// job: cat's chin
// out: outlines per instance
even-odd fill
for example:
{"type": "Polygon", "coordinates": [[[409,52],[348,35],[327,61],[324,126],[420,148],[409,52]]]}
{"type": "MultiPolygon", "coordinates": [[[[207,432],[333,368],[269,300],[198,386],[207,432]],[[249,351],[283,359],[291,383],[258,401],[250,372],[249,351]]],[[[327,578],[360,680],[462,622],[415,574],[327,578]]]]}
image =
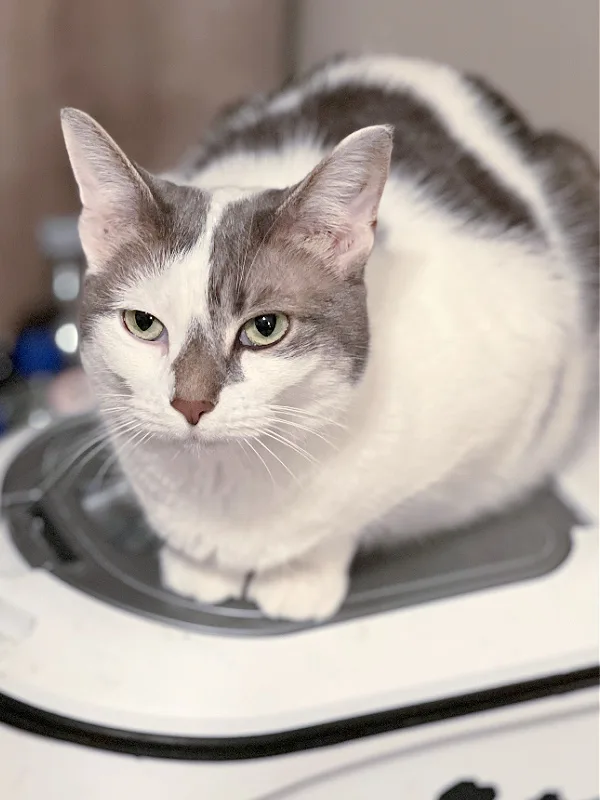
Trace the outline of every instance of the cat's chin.
{"type": "Polygon", "coordinates": [[[183,445],[184,450],[192,452],[200,452],[214,449],[220,445],[224,444],[224,440],[219,439],[207,436],[189,436],[178,441],[183,445]]]}
{"type": "Polygon", "coordinates": [[[237,437],[232,435],[200,431],[195,429],[185,434],[165,434],[166,439],[178,447],[191,452],[198,452],[215,449],[233,443],[237,437]]]}

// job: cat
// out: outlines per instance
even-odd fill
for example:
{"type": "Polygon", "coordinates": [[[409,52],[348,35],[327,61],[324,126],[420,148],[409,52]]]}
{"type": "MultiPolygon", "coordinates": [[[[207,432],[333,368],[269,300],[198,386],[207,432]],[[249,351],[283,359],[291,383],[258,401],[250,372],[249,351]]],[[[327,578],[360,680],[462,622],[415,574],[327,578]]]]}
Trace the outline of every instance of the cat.
{"type": "Polygon", "coordinates": [[[349,569],[357,548],[454,528],[513,504],[550,477],[569,456],[594,393],[598,351],[598,171],[591,157],[577,144],[558,133],[537,131],[486,82],[439,64],[391,56],[337,58],[273,94],[256,97],[222,113],[199,147],[171,172],[156,176],[132,162],[92,117],[72,108],[61,111],[64,139],[81,198],[80,235],[87,262],[81,314],[82,359],[124,471],[152,528],[162,537],[162,582],[176,593],[214,604],[245,596],[270,617],[317,622],[336,614],[347,594],[349,569]]]}

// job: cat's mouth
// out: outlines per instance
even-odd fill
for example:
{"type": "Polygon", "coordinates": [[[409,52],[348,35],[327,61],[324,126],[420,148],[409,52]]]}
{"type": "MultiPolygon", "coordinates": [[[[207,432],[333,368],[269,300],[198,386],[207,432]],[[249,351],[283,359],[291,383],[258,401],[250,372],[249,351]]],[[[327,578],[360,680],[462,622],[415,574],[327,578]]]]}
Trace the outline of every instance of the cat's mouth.
{"type": "MultiPolygon", "coordinates": [[[[196,451],[229,444],[234,444],[243,447],[269,432],[269,427],[265,430],[262,420],[242,417],[216,422],[200,419],[196,425],[179,423],[168,416],[163,417],[145,412],[135,414],[135,421],[130,424],[139,430],[138,438],[158,441],[192,451],[196,451]]],[[[120,421],[115,422],[110,415],[104,415],[109,427],[114,427],[117,436],[124,426],[120,421]]]]}
{"type": "Polygon", "coordinates": [[[239,434],[233,430],[229,430],[225,427],[220,429],[202,427],[201,421],[197,426],[189,426],[187,430],[170,430],[162,428],[156,434],[159,438],[176,444],[184,449],[194,451],[212,448],[221,445],[234,442],[237,440],[243,440],[249,437],[239,434]]]}

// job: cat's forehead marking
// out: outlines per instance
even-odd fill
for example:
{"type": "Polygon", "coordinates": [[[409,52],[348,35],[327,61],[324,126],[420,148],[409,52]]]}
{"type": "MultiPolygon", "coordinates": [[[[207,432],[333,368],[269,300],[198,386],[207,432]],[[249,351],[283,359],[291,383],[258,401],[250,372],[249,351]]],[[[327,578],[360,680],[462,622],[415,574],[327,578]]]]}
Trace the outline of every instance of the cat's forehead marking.
{"type": "Polygon", "coordinates": [[[262,191],[229,203],[222,211],[212,237],[207,302],[207,311],[211,326],[220,333],[230,325],[238,325],[249,316],[260,311],[283,311],[302,318],[302,324],[295,334],[282,342],[277,349],[280,354],[306,356],[316,348],[337,363],[343,354],[349,363],[352,377],[358,377],[364,366],[368,344],[368,328],[363,283],[336,277],[318,260],[303,257],[294,241],[293,220],[282,220],[279,211],[290,189],[262,191]]]}
{"type": "Polygon", "coordinates": [[[212,235],[208,291],[208,313],[211,321],[221,324],[229,317],[237,319],[252,311],[284,311],[285,308],[269,307],[272,302],[283,301],[294,308],[320,312],[322,305],[330,303],[344,291],[345,278],[326,268],[320,258],[302,250],[303,234],[297,232],[293,215],[279,213],[292,189],[266,190],[229,203],[224,209],[212,235]]]}
{"type": "MultiPolygon", "coordinates": [[[[224,317],[236,317],[258,301],[261,291],[268,289],[273,277],[262,263],[257,265],[257,258],[266,243],[277,217],[277,210],[287,194],[287,190],[268,190],[236,198],[224,207],[211,239],[210,268],[207,290],[208,312],[211,319],[225,322],[224,317]]],[[[279,269],[285,271],[285,263],[280,263],[279,269]]]]}
{"type": "Polygon", "coordinates": [[[112,314],[128,291],[133,287],[147,283],[150,294],[152,284],[164,282],[165,274],[171,265],[185,262],[189,256],[204,239],[210,206],[210,195],[196,188],[177,186],[166,181],[158,181],[148,175],[147,179],[155,193],[157,204],[151,208],[144,209],[140,219],[138,236],[118,250],[100,270],[86,276],[81,315],[81,330],[84,338],[91,332],[94,322],[100,317],[112,314]]]}
{"type": "Polygon", "coordinates": [[[211,193],[201,236],[197,240],[194,246],[171,263],[170,267],[143,288],[150,297],[159,298],[167,309],[169,319],[178,321],[170,342],[178,372],[182,374],[183,365],[189,365],[196,360],[192,354],[204,350],[210,350],[216,355],[222,348],[222,325],[218,324],[211,308],[210,295],[211,276],[214,269],[215,238],[222,225],[222,219],[232,204],[239,202],[249,191],[232,188],[222,188],[211,193]]]}

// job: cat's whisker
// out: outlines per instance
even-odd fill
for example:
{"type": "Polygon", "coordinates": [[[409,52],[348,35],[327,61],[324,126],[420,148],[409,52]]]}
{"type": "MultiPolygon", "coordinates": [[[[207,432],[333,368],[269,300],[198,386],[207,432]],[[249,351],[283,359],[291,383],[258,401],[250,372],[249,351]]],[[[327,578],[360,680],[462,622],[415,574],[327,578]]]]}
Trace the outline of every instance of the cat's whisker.
{"type": "Polygon", "coordinates": [[[314,412],[310,412],[303,409],[292,407],[276,405],[269,405],[268,409],[275,412],[285,413],[291,416],[296,416],[303,417],[317,421],[322,422],[327,425],[332,425],[343,430],[348,430],[348,427],[339,421],[320,415],[314,412]]]}
{"type": "Polygon", "coordinates": [[[61,461],[60,465],[51,475],[46,476],[52,481],[58,480],[70,470],[77,462],[81,458],[87,454],[90,450],[95,448],[99,445],[105,446],[106,440],[106,435],[99,437],[95,437],[84,442],[74,453],[71,451],[66,460],[61,461]]]}
{"type": "Polygon", "coordinates": [[[147,430],[145,424],[141,422],[133,422],[128,426],[124,425],[117,430],[118,438],[120,439],[119,446],[123,445],[132,440],[126,438],[123,442],[123,437],[136,437],[143,434],[146,436],[150,436],[151,432],[147,430]]]}
{"type": "Polygon", "coordinates": [[[121,416],[128,419],[132,419],[136,416],[134,407],[129,405],[125,406],[116,406],[106,407],[102,408],[102,416],[110,414],[112,417],[117,419],[121,416]]]}
{"type": "Polygon", "coordinates": [[[42,489],[45,491],[52,486],[66,474],[72,466],[92,448],[96,448],[99,445],[105,446],[107,438],[106,431],[101,431],[89,436],[83,443],[77,442],[75,455],[67,456],[67,460],[62,460],[59,468],[44,478],[42,489]]]}
{"type": "Polygon", "coordinates": [[[115,427],[120,420],[126,424],[131,423],[137,423],[141,425],[147,424],[136,418],[131,418],[132,411],[134,412],[143,413],[143,410],[129,407],[116,407],[111,409],[102,409],[106,414],[110,415],[118,421],[116,422],[111,421],[110,426],[111,432],[115,432],[115,427]]]}
{"type": "Polygon", "coordinates": [[[69,476],[72,481],[80,475],[86,465],[100,452],[108,445],[107,439],[103,439],[91,448],[82,456],[80,461],[73,461],[69,467],[59,476],[56,476],[54,482],[55,482],[68,473],[70,469],[74,469],[73,473],[69,476]]]}
{"type": "Polygon", "coordinates": [[[144,423],[140,421],[125,419],[111,424],[111,433],[116,439],[133,432],[141,429],[145,427],[144,423]]]}
{"type": "Polygon", "coordinates": [[[236,441],[245,457],[246,464],[249,464],[249,457],[247,452],[244,447],[245,442],[246,444],[246,439],[238,439],[234,440],[236,441]]]}
{"type": "MultiPolygon", "coordinates": [[[[270,469],[264,459],[248,439],[245,439],[245,441],[261,462],[265,468],[275,488],[277,485],[273,475],[270,469]]],[[[260,440],[257,437],[253,437],[256,442],[260,444],[260,440]]]]}
{"type": "Polygon", "coordinates": [[[264,435],[274,438],[282,444],[288,447],[296,453],[301,456],[313,465],[318,466],[321,462],[309,451],[300,445],[294,437],[293,432],[285,432],[290,434],[291,438],[288,438],[283,431],[279,430],[276,426],[272,426],[265,431],[264,435]]]}
{"type": "Polygon", "coordinates": [[[97,485],[101,487],[107,473],[113,464],[118,461],[120,455],[123,451],[123,445],[127,444],[127,442],[118,445],[114,442],[106,442],[112,447],[112,451],[106,458],[104,462],[100,467],[95,476],[90,483],[90,485],[97,485]]]}
{"type": "Polygon", "coordinates": [[[279,463],[286,471],[292,478],[293,480],[299,484],[300,482],[296,475],[293,472],[275,452],[270,448],[257,436],[254,440],[263,447],[272,457],[276,459],[279,463]]]}
{"type": "Polygon", "coordinates": [[[97,430],[91,431],[81,439],[78,439],[61,454],[61,462],[64,463],[64,458],[69,459],[73,454],[77,454],[81,449],[93,444],[97,442],[102,437],[106,436],[106,432],[103,430],[98,428],[97,430]]]}
{"type": "Polygon", "coordinates": [[[284,412],[272,412],[264,416],[263,421],[280,423],[289,427],[309,433],[318,437],[331,444],[331,439],[323,431],[322,427],[309,425],[315,421],[304,417],[289,418],[284,416],[284,412]]]}
{"type": "Polygon", "coordinates": [[[90,482],[90,489],[95,490],[100,490],[108,473],[111,468],[118,460],[119,454],[115,449],[112,453],[107,456],[104,462],[100,467],[94,477],[90,482]]]}
{"type": "Polygon", "coordinates": [[[275,440],[288,447],[293,451],[302,456],[313,465],[318,465],[318,460],[311,454],[299,445],[296,443],[288,439],[282,434],[271,428],[266,428],[261,435],[266,436],[275,440]]]}
{"type": "MultiPolygon", "coordinates": [[[[297,411],[304,414],[315,414],[319,415],[317,411],[314,411],[296,406],[292,406],[280,404],[271,404],[271,407],[276,408],[284,409],[293,411],[297,411]]],[[[342,411],[342,405],[332,404],[331,406],[331,410],[336,411],[342,411]]]]}
{"type": "Polygon", "coordinates": [[[131,447],[131,452],[152,436],[151,431],[145,431],[143,423],[140,423],[129,428],[120,430],[118,437],[119,441],[113,445],[115,451],[119,456],[131,447]]]}
{"type": "Polygon", "coordinates": [[[130,439],[120,443],[119,446],[113,443],[113,452],[109,454],[99,469],[94,477],[90,482],[90,486],[101,488],[103,482],[109,469],[119,458],[126,448],[132,444],[137,436],[143,432],[140,430],[134,430],[130,439]]]}
{"type": "Polygon", "coordinates": [[[300,424],[294,421],[284,419],[277,417],[272,417],[270,421],[278,424],[287,426],[312,435],[320,439],[326,444],[334,449],[339,451],[339,447],[323,434],[308,427],[300,424]]]}
{"type": "Polygon", "coordinates": [[[111,423],[110,431],[103,429],[99,430],[93,437],[84,444],[84,448],[92,443],[103,443],[110,444],[110,435],[129,428],[136,423],[132,422],[129,418],[111,423]]]}
{"type": "Polygon", "coordinates": [[[134,435],[129,443],[131,445],[131,451],[130,455],[136,450],[140,448],[144,444],[152,437],[152,431],[148,431],[137,441],[135,441],[137,437],[141,432],[136,433],[134,435]]]}

